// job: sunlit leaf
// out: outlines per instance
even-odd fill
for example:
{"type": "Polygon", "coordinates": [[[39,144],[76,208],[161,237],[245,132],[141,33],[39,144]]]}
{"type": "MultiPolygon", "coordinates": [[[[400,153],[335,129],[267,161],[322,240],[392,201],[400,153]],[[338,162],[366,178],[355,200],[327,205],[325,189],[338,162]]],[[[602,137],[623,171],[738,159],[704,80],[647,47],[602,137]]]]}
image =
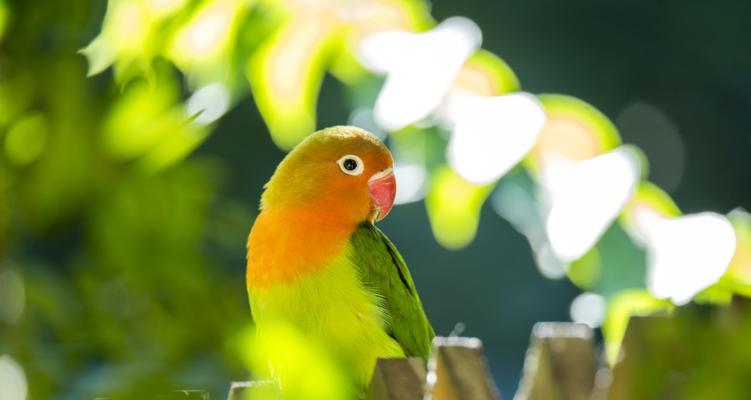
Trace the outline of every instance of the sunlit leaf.
{"type": "Polygon", "coordinates": [[[147,170],[157,170],[167,166],[185,157],[205,139],[209,132],[207,117],[205,109],[195,110],[199,114],[191,116],[179,100],[178,87],[165,77],[161,77],[155,86],[142,81],[136,82],[129,86],[113,107],[107,119],[103,135],[103,144],[108,151],[115,156],[124,159],[140,158],[139,163],[147,170]]]}
{"type": "Polygon", "coordinates": [[[634,217],[637,229],[645,242],[648,256],[648,266],[647,285],[654,297],[671,299],[677,305],[685,304],[698,293],[717,282],[728,268],[736,248],[736,239],[733,227],[725,217],[716,213],[706,212],[685,215],[680,217],[667,218],[646,209],[637,210],[634,217]]]}
{"type": "Polygon", "coordinates": [[[1,0],[3,1],[0,1],[0,40],[3,37],[8,20],[8,9],[6,3],[5,5],[5,0],[1,0]]]}
{"type": "Polygon", "coordinates": [[[542,173],[541,182],[550,205],[550,209],[546,222],[546,233],[556,256],[563,261],[570,262],[582,257],[596,242],[618,215],[634,193],[640,176],[640,167],[639,158],[634,150],[624,146],[593,158],[580,161],[573,161],[563,158],[553,158],[546,163],[542,173]]]}
{"type": "Polygon", "coordinates": [[[545,122],[545,114],[540,104],[534,96],[524,92],[498,96],[480,96],[456,90],[449,96],[444,118],[448,119],[453,126],[447,149],[447,159],[454,170],[465,179],[476,184],[485,184],[495,181],[525,157],[534,145],[545,122]]]}
{"type": "Polygon", "coordinates": [[[751,296],[751,214],[744,210],[739,208],[732,211],[728,214],[728,218],[732,224],[735,231],[737,242],[734,256],[725,277],[740,287],[735,289],[747,296],[751,296]]]}
{"type": "Polygon", "coordinates": [[[39,113],[22,116],[13,124],[5,135],[4,152],[8,161],[18,166],[24,166],[34,161],[43,151],[48,134],[47,122],[45,116],[39,113]]]}
{"type": "Polygon", "coordinates": [[[597,248],[593,248],[581,257],[570,264],[566,270],[566,274],[573,284],[585,290],[591,290],[598,283],[602,276],[602,270],[603,264],[600,255],[600,253],[597,248]]]}
{"type": "Polygon", "coordinates": [[[645,290],[634,289],[636,290],[627,290],[622,292],[610,299],[606,316],[602,327],[603,335],[605,342],[605,351],[608,363],[612,366],[617,362],[623,338],[630,318],[636,315],[647,315],[662,311],[669,311],[673,309],[672,305],[669,301],[656,299],[645,290]]]}
{"type": "MultiPolygon", "coordinates": [[[[265,379],[277,382],[285,399],[300,400],[333,400],[350,398],[352,388],[348,387],[346,374],[333,359],[330,352],[311,340],[309,336],[282,322],[270,323],[265,324],[262,331],[247,329],[240,340],[241,346],[241,354],[246,364],[257,379],[265,379]]],[[[263,400],[278,399],[278,393],[271,392],[263,400]]]]}
{"type": "Polygon", "coordinates": [[[645,208],[657,213],[657,214],[668,217],[673,217],[680,216],[681,212],[676,204],[667,193],[652,183],[647,181],[641,182],[634,195],[624,209],[620,217],[620,221],[630,234],[638,238],[639,234],[636,229],[634,220],[635,212],[640,209],[645,208]]]}
{"type": "Polygon", "coordinates": [[[619,145],[621,141],[618,131],[608,118],[592,106],[578,99],[569,96],[553,94],[545,94],[539,96],[547,115],[547,123],[540,134],[535,148],[526,161],[526,165],[535,173],[541,170],[550,157],[563,157],[570,160],[584,160],[613,149],[619,145]]]}
{"type": "Polygon", "coordinates": [[[468,245],[474,238],[477,231],[482,205],[493,189],[493,185],[477,185],[464,180],[449,167],[445,167],[435,172],[426,200],[426,205],[432,229],[437,241],[446,248],[459,249],[468,245]]]}
{"type": "Polygon", "coordinates": [[[1,77],[0,78],[0,126],[8,124],[31,104],[34,94],[35,87],[31,73],[24,70],[18,70],[1,77]]]}
{"type": "Polygon", "coordinates": [[[144,81],[135,82],[128,86],[112,107],[105,124],[103,132],[103,142],[104,148],[117,157],[128,159],[134,158],[143,154],[160,142],[169,131],[178,127],[187,119],[186,115],[176,119],[173,110],[178,100],[177,88],[174,83],[162,78],[157,86],[151,85],[144,81]]]}
{"type": "Polygon", "coordinates": [[[359,8],[344,8],[340,10],[340,15],[344,15],[344,21],[347,26],[342,45],[337,51],[330,67],[330,73],[348,85],[355,85],[369,74],[363,66],[357,56],[357,45],[363,38],[375,33],[391,30],[420,31],[426,30],[435,24],[431,16],[426,2],[418,0],[369,0],[359,4],[359,8]]]}
{"type": "Polygon", "coordinates": [[[273,34],[253,56],[249,63],[247,73],[256,103],[268,127],[275,143],[283,149],[290,149],[309,133],[315,130],[317,94],[326,68],[331,47],[336,45],[336,41],[341,39],[342,25],[333,15],[322,11],[311,10],[306,13],[301,12],[293,15],[273,34]]]}
{"type": "Polygon", "coordinates": [[[192,14],[185,24],[178,30],[174,34],[167,46],[166,53],[183,72],[187,74],[196,85],[204,84],[215,81],[229,81],[233,75],[233,66],[232,53],[236,46],[236,38],[239,28],[239,24],[250,9],[252,2],[241,0],[212,0],[203,2],[192,14]]]}
{"type": "Polygon", "coordinates": [[[159,52],[162,45],[161,39],[157,35],[165,18],[178,11],[184,6],[185,1],[169,0],[109,0],[101,32],[88,46],[80,51],[87,57],[89,64],[89,75],[98,74],[111,65],[115,64],[115,75],[119,82],[124,82],[140,74],[148,75],[152,73],[151,61],[159,52]]]}
{"type": "Polygon", "coordinates": [[[460,88],[466,91],[480,95],[487,96],[492,96],[514,92],[520,90],[520,84],[517,77],[513,71],[503,59],[488,51],[480,49],[471,56],[465,63],[460,70],[453,84],[454,88],[460,88]]]}
{"type": "MultiPolygon", "coordinates": [[[[715,284],[727,270],[737,248],[736,232],[725,217],[714,213],[701,213],[688,215],[681,217],[681,212],[669,196],[651,183],[646,182],[641,185],[636,194],[626,208],[621,218],[623,225],[632,237],[647,249],[648,257],[648,272],[647,281],[650,288],[656,296],[670,298],[677,304],[684,304],[697,294],[715,284]]],[[[717,299],[719,292],[715,290],[704,294],[717,299]]],[[[722,287],[728,283],[723,281],[722,287]]]]}
{"type": "Polygon", "coordinates": [[[473,22],[465,18],[454,17],[448,19],[429,31],[420,33],[414,33],[402,30],[394,30],[375,33],[364,38],[358,45],[358,55],[366,67],[375,72],[386,75],[386,80],[378,96],[374,109],[375,121],[386,130],[397,130],[426,118],[440,105],[466,60],[471,56],[481,43],[481,32],[473,22]]]}

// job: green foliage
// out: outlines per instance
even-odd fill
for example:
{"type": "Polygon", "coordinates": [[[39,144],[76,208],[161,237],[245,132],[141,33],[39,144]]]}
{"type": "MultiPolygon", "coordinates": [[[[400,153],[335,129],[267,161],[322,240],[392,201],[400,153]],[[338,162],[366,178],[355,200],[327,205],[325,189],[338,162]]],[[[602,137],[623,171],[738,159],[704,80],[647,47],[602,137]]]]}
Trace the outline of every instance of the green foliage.
{"type": "Polygon", "coordinates": [[[2,46],[4,75],[0,79],[0,184],[2,188],[0,202],[0,272],[15,271],[23,283],[23,293],[9,300],[20,301],[24,311],[19,321],[0,320],[0,353],[8,353],[24,367],[31,398],[90,398],[110,394],[142,398],[174,388],[203,387],[217,394],[226,391],[227,376],[244,377],[245,371],[227,340],[249,321],[240,266],[224,265],[206,256],[205,246],[216,246],[241,253],[252,213],[250,205],[237,206],[217,197],[222,181],[222,166],[209,159],[183,159],[205,136],[206,128],[189,124],[180,97],[181,89],[174,73],[157,66],[153,83],[137,78],[117,90],[105,78],[87,79],[84,60],[76,53],[87,22],[95,17],[90,2],[13,2],[2,46]],[[54,25],[74,33],[48,42],[43,25],[54,25]]]}
{"type": "Polygon", "coordinates": [[[270,400],[280,399],[283,390],[283,399],[298,400],[343,400],[349,398],[348,371],[341,370],[340,365],[326,349],[309,340],[306,335],[290,325],[279,322],[266,324],[262,334],[253,329],[244,330],[238,337],[238,348],[243,349],[241,355],[244,361],[254,372],[256,380],[276,380],[279,384],[260,393],[253,393],[253,399],[270,400]]]}
{"type": "MultiPolygon", "coordinates": [[[[545,221],[550,211],[546,171],[559,157],[578,162],[610,154],[622,144],[619,132],[610,120],[593,106],[570,96],[549,94],[527,98],[544,112],[545,122],[519,164],[488,182],[471,182],[447,154],[457,119],[446,99],[466,96],[477,105],[520,90],[522,83],[506,61],[486,50],[474,47],[448,82],[433,82],[447,85],[430,114],[390,132],[382,132],[374,116],[380,92],[395,72],[363,62],[359,43],[370,34],[395,30],[424,33],[436,27],[427,2],[419,0],[366,0],[355,5],[339,1],[201,0],[17,1],[0,1],[0,277],[7,306],[0,305],[0,354],[8,353],[25,367],[33,398],[82,398],[105,394],[143,396],[178,386],[204,386],[221,393],[229,376],[241,380],[249,366],[261,377],[273,377],[263,361],[268,358],[300,356],[300,371],[289,371],[291,390],[311,390],[324,399],[341,395],[338,371],[323,368],[311,379],[302,368],[321,356],[320,349],[308,348],[298,333],[279,328],[279,336],[294,344],[292,353],[278,340],[261,344],[250,338],[241,259],[254,205],[235,203],[222,196],[224,163],[190,155],[210,137],[222,115],[251,96],[276,146],[287,151],[318,126],[319,91],[328,74],[340,82],[349,101],[352,121],[386,137],[398,166],[417,170],[411,202],[424,199],[434,238],[447,249],[463,249],[475,239],[484,203],[490,198],[496,211],[528,238],[536,260],[547,277],[567,277],[575,286],[602,297],[608,306],[602,326],[610,361],[615,359],[629,316],[672,311],[675,306],[647,290],[651,249],[643,232],[644,212],[660,220],[674,221],[683,214],[670,196],[648,181],[646,156],[636,148],[629,149],[639,169],[633,190],[583,254],[567,260],[552,254],[545,221]],[[234,261],[210,257],[207,248],[219,248],[234,261]],[[12,317],[20,305],[24,314],[18,321],[12,317]]],[[[735,293],[751,297],[751,220],[744,210],[727,215],[736,236],[735,254],[720,278],[704,285],[695,296],[697,302],[726,303],[735,293]]],[[[399,53],[395,64],[405,60],[419,48],[399,53]]],[[[413,34],[414,44],[427,37],[413,34]]],[[[582,191],[580,201],[594,194],[582,191]]]]}

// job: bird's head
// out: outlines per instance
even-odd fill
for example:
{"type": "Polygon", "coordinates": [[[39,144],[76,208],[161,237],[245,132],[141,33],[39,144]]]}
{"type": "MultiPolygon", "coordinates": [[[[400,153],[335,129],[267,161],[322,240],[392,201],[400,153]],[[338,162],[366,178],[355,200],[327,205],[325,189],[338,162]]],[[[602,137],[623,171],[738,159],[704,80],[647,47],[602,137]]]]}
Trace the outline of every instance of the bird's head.
{"type": "Polygon", "coordinates": [[[391,211],[396,193],[396,181],[392,170],[393,160],[390,152],[376,136],[359,128],[348,126],[338,126],[325,129],[312,134],[291,151],[281,162],[267,185],[262,200],[262,209],[281,208],[305,208],[328,218],[337,218],[339,222],[356,224],[366,220],[380,221],[391,211]]]}

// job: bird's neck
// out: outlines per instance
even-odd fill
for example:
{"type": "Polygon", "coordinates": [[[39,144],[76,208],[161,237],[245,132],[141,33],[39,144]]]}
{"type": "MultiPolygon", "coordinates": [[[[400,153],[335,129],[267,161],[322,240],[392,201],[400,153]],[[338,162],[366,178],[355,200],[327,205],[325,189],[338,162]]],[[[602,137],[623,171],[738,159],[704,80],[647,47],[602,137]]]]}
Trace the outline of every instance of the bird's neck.
{"type": "Polygon", "coordinates": [[[271,207],[263,210],[257,217],[248,239],[247,270],[248,289],[261,289],[268,286],[292,281],[299,277],[325,268],[344,253],[348,239],[357,227],[357,223],[343,222],[319,208],[311,207],[300,208],[290,207],[271,207]]]}

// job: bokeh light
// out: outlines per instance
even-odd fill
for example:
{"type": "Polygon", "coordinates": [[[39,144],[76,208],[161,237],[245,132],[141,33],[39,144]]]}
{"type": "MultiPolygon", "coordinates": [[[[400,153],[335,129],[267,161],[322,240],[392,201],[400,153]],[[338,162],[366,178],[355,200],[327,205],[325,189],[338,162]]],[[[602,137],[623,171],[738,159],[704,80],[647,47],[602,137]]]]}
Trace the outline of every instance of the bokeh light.
{"type": "Polygon", "coordinates": [[[570,312],[572,321],[585,324],[593,328],[596,328],[600,326],[605,315],[606,309],[606,301],[604,297],[593,293],[582,293],[573,300],[570,307],[570,312]]]}
{"type": "Polygon", "coordinates": [[[707,212],[671,218],[664,217],[646,208],[634,211],[637,227],[645,239],[648,252],[648,269],[647,285],[656,298],[668,298],[678,305],[686,304],[699,292],[717,282],[727,269],[736,250],[736,237],[731,223],[723,216],[715,213],[707,212]]]}
{"type": "Polygon", "coordinates": [[[674,192],[680,185],[684,172],[686,161],[685,146],[676,125],[665,112],[650,104],[642,102],[636,102],[627,106],[619,115],[616,120],[618,128],[625,141],[638,146],[650,161],[650,179],[669,193],[674,192]]]}
{"type": "Polygon", "coordinates": [[[201,88],[195,91],[191,97],[187,101],[187,113],[189,117],[194,117],[193,122],[204,125],[214,122],[228,111],[230,104],[230,95],[226,87],[220,83],[212,83],[201,88]]]}
{"type": "Polygon", "coordinates": [[[545,122],[545,112],[534,96],[524,93],[512,94],[494,97],[483,97],[461,92],[457,92],[452,95],[449,101],[448,119],[453,123],[453,129],[447,149],[447,159],[456,172],[468,181],[478,184],[485,184],[495,181],[526,156],[537,140],[537,136],[545,122]]]}
{"type": "Polygon", "coordinates": [[[593,246],[605,230],[615,219],[633,194],[640,176],[640,164],[638,155],[628,147],[622,147],[607,153],[585,161],[571,161],[563,159],[549,161],[544,168],[542,183],[549,200],[550,210],[546,222],[546,233],[554,252],[560,260],[569,262],[580,258],[593,246]]]}
{"type": "Polygon", "coordinates": [[[34,161],[43,151],[48,134],[48,129],[45,117],[39,113],[34,113],[20,118],[8,131],[5,136],[5,155],[10,162],[18,166],[23,166],[34,161]]]}
{"type": "Polygon", "coordinates": [[[376,120],[385,130],[397,130],[425,118],[440,105],[463,64],[481,43],[481,34],[479,28],[469,19],[454,17],[446,20],[430,31],[423,33],[414,33],[403,31],[390,31],[379,33],[363,38],[358,47],[359,57],[368,68],[388,75],[376,102],[374,111],[376,120]]]}
{"type": "Polygon", "coordinates": [[[403,204],[418,201],[424,197],[427,178],[427,172],[423,165],[412,163],[400,163],[396,162],[393,168],[394,174],[397,179],[397,191],[395,200],[395,204],[403,204]]]}
{"type": "Polygon", "coordinates": [[[2,388],[2,400],[26,400],[28,397],[28,383],[23,368],[14,359],[7,355],[0,355],[0,388],[2,388]]]}

